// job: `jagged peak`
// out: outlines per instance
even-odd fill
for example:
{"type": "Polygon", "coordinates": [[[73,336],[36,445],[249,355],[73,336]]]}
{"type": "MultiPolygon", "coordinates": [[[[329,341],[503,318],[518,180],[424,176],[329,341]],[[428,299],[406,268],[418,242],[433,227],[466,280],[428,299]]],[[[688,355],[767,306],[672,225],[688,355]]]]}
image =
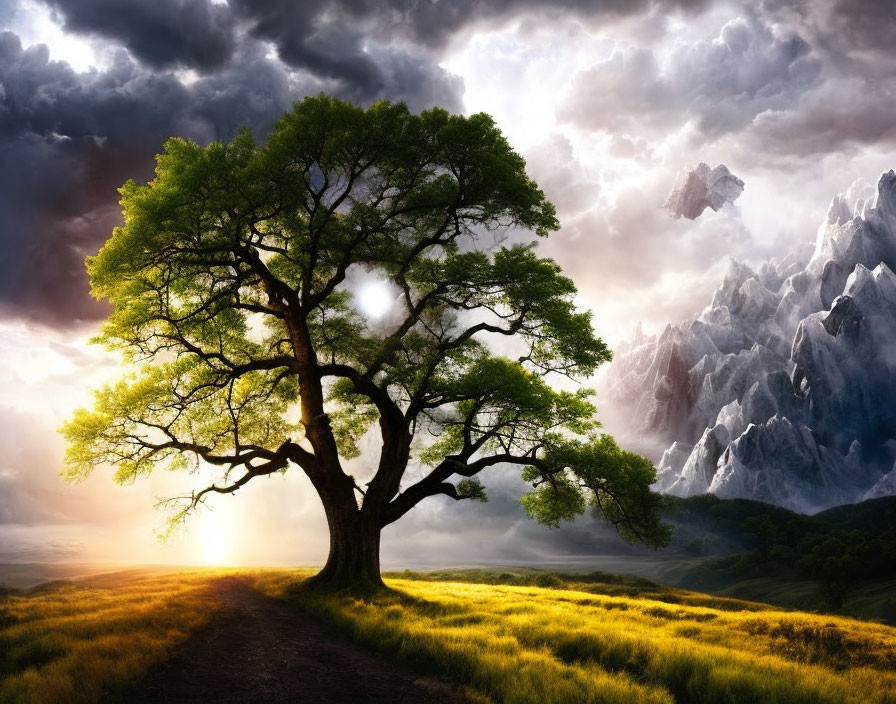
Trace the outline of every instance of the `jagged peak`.
{"type": "Polygon", "coordinates": [[[694,376],[705,376],[715,369],[715,363],[709,354],[704,354],[700,359],[689,371],[689,375],[694,376]]]}
{"type": "Polygon", "coordinates": [[[673,327],[671,323],[667,323],[666,325],[659,333],[656,337],[656,343],[658,347],[664,345],[673,335],[673,327]]]}
{"type": "Polygon", "coordinates": [[[881,292],[885,294],[896,290],[896,275],[885,262],[880,262],[871,271],[861,263],[857,264],[847,279],[844,289],[844,294],[857,297],[865,287],[872,285],[881,292]]]}
{"type": "Polygon", "coordinates": [[[859,262],[855,267],[847,279],[844,291],[853,296],[855,292],[865,286],[872,278],[872,272],[866,267],[859,262]]]}
{"type": "Polygon", "coordinates": [[[830,311],[821,321],[824,328],[831,336],[836,337],[847,334],[857,326],[863,318],[861,311],[851,296],[847,295],[842,295],[835,300],[830,311]]]}
{"type": "Polygon", "coordinates": [[[852,297],[863,307],[869,305],[880,307],[872,301],[883,301],[885,305],[896,306],[896,274],[883,261],[871,270],[859,263],[848,278],[844,287],[844,295],[852,297]]]}
{"type": "Polygon", "coordinates": [[[749,290],[759,292],[770,292],[767,288],[756,276],[752,276],[744,281],[741,286],[741,290],[745,291],[749,290]]]}
{"type": "Polygon", "coordinates": [[[711,305],[705,308],[696,319],[705,324],[710,325],[727,326],[731,324],[731,315],[728,306],[724,305],[715,306],[711,305]]]}
{"type": "Polygon", "coordinates": [[[878,185],[873,207],[877,211],[881,214],[885,214],[896,218],[896,171],[892,170],[882,173],[878,181],[878,185]]]}
{"type": "Polygon", "coordinates": [[[896,288],[896,275],[888,265],[882,262],[876,266],[872,272],[872,277],[880,284],[878,285],[884,284],[890,287],[896,288]]]}
{"type": "Polygon", "coordinates": [[[734,256],[728,258],[728,265],[724,279],[727,283],[729,281],[741,284],[747,280],[756,277],[756,272],[748,265],[734,256]]]}
{"type": "Polygon", "coordinates": [[[737,398],[721,408],[715,419],[715,425],[722,425],[726,427],[731,437],[734,438],[738,437],[744,430],[744,417],[742,405],[737,398]]]}
{"type": "Polygon", "coordinates": [[[822,227],[831,226],[841,226],[856,217],[863,217],[866,206],[875,195],[875,190],[864,178],[856,178],[845,192],[837,193],[831,200],[822,227]]]}
{"type": "Polygon", "coordinates": [[[787,253],[780,260],[774,257],[770,261],[778,275],[786,279],[800,272],[804,271],[806,265],[811,259],[815,250],[815,242],[810,240],[805,240],[798,243],[787,253]]]}
{"type": "MultiPolygon", "coordinates": [[[[852,262],[843,262],[845,258],[850,259],[867,247],[872,230],[868,226],[869,222],[879,231],[896,234],[896,174],[892,170],[882,174],[875,189],[863,179],[856,179],[845,192],[834,196],[823,221],[817,231],[814,251],[807,269],[819,275],[830,264],[852,266],[852,262]]],[[[896,249],[896,240],[890,245],[896,249]]]]}
{"type": "Polygon", "coordinates": [[[878,498],[891,495],[896,494],[896,464],[894,464],[892,470],[880,478],[864,495],[863,499],[869,499],[878,498]]]}
{"type": "Polygon", "coordinates": [[[757,276],[756,272],[748,265],[735,257],[731,256],[728,261],[728,265],[722,283],[715,292],[712,300],[711,307],[716,308],[724,306],[730,306],[735,296],[746,281],[757,276]]]}
{"type": "Polygon", "coordinates": [[[829,205],[825,218],[825,224],[830,225],[841,225],[852,219],[852,211],[843,194],[838,193],[832,199],[829,205]]]}

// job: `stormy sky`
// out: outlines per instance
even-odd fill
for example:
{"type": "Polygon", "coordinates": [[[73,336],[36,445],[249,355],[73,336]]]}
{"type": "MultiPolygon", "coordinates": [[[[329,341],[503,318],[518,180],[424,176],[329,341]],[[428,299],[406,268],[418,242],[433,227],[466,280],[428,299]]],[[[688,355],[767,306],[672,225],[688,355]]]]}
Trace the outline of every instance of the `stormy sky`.
{"type": "MultiPolygon", "coordinates": [[[[628,336],[639,319],[649,331],[698,312],[708,301],[731,255],[755,263],[813,238],[833,194],[896,165],[896,5],[878,0],[770,0],[740,3],[709,0],[601,0],[540,3],[533,0],[218,0],[3,0],[0,11],[0,561],[43,559],[163,561],[203,560],[210,535],[227,537],[230,559],[242,562],[315,562],[325,555],[325,524],[317,500],[299,475],[259,482],[235,498],[226,497],[166,545],[152,535],[164,518],[152,508],[155,498],[202,478],[163,474],[127,487],[117,487],[102,469],[82,485],[67,486],[58,477],[63,444],[54,431],[76,406],[90,402],[90,388],[115,374],[117,360],[87,343],[107,309],[90,298],[82,259],[97,250],[120,219],[115,189],[128,178],[147,179],[164,138],[179,134],[203,143],[228,138],[244,123],[260,138],[294,100],[323,91],[366,105],[382,98],[406,101],[415,112],[437,104],[459,113],[489,112],[527,161],[529,172],[557,206],[563,229],[540,247],[543,254],[556,258],[580,287],[580,304],[594,310],[599,331],[611,344],[628,336]],[[747,184],[736,204],[693,220],[673,219],[661,206],[679,171],[701,162],[725,164],[747,184]]],[[[499,469],[491,479],[491,503],[456,506],[431,499],[385,533],[385,561],[454,562],[536,560],[599,552],[606,538],[587,521],[554,533],[527,523],[516,500],[521,484],[499,469]]]]}

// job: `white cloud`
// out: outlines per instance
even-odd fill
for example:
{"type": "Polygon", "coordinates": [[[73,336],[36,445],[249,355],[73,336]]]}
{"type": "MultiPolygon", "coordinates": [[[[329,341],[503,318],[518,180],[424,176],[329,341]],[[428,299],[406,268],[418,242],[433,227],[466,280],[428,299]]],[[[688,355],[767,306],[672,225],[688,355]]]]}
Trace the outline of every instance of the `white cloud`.
{"type": "Polygon", "coordinates": [[[75,71],[84,72],[102,65],[101,57],[102,51],[97,52],[97,43],[89,39],[63,31],[60,21],[53,11],[44,3],[37,0],[21,0],[15,7],[11,20],[6,28],[18,34],[22,40],[23,45],[46,44],[50,50],[51,60],[67,62],[75,71]]]}
{"type": "Polygon", "coordinates": [[[623,131],[631,134],[660,136],[691,120],[695,121],[703,137],[708,139],[746,127],[760,112],[788,105],[817,81],[820,65],[806,42],[795,33],[773,29],[751,12],[726,21],[714,36],[690,41],[674,37],[668,47],[618,46],[608,58],[580,71],[576,77],[561,115],[585,130],[623,131]]]}

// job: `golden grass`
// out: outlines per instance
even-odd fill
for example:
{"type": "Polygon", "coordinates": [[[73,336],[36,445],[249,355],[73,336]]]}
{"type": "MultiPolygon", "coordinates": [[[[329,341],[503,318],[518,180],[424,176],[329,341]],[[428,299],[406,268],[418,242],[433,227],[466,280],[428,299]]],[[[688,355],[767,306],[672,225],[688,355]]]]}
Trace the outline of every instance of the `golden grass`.
{"type": "Polygon", "coordinates": [[[112,702],[176,645],[209,620],[216,607],[208,581],[224,574],[240,574],[268,595],[285,599],[328,620],[364,644],[419,671],[447,679],[483,700],[501,704],[630,704],[835,704],[885,704],[896,702],[896,628],[839,617],[809,614],[649,585],[603,585],[585,582],[560,588],[389,578],[390,592],[367,598],[314,593],[300,588],[312,570],[207,570],[159,576],[125,574],[15,594],[0,603],[0,704],[87,704],[112,702]]]}
{"type": "Polygon", "coordinates": [[[170,649],[208,621],[217,607],[209,591],[209,580],[215,573],[208,571],[149,577],[127,574],[72,583],[50,584],[25,593],[13,594],[0,601],[0,704],[86,704],[115,701],[126,688],[144,675],[152,664],[164,659],[170,649]]]}
{"type": "Polygon", "coordinates": [[[293,588],[305,574],[265,573],[254,573],[255,584],[269,595],[284,597],[325,617],[360,641],[425,673],[440,675],[503,704],[663,703],[754,704],[769,702],[784,704],[884,704],[896,702],[896,628],[830,616],[821,616],[742,603],[746,610],[738,610],[736,600],[720,600],[715,608],[713,598],[681,592],[669,596],[679,604],[642,597],[602,595],[578,591],[515,586],[387,579],[393,593],[369,599],[315,595],[293,588]]]}

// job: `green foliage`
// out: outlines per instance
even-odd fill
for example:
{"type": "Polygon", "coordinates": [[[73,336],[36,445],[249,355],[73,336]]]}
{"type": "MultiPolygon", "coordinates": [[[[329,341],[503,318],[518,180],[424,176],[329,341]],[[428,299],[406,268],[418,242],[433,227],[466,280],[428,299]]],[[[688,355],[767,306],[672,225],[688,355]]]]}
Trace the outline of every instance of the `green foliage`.
{"type": "Polygon", "coordinates": [[[554,390],[536,371],[527,370],[520,363],[504,358],[484,355],[471,357],[465,366],[447,370],[452,376],[445,375],[431,381],[432,393],[444,400],[455,402],[453,413],[441,419],[439,438],[436,442],[428,444],[421,454],[423,461],[434,464],[448,455],[462,451],[473,426],[469,419],[474,418],[477,426],[488,428],[490,434],[483,439],[480,449],[499,452],[513,442],[521,446],[543,442],[546,433],[562,428],[577,434],[586,433],[598,425],[593,418],[594,408],[588,399],[591,393],[589,389],[580,389],[574,393],[554,390]]]}
{"type": "Polygon", "coordinates": [[[230,493],[254,477],[299,465],[328,503],[354,507],[353,490],[363,493],[360,509],[377,514],[385,526],[423,498],[441,493],[457,499],[485,499],[475,474],[502,461],[525,468],[537,491],[525,500],[527,511],[549,525],[577,516],[590,504],[628,537],[661,546],[668,538],[647,485],[654,479],[651,465],[599,435],[588,390],[558,391],[548,383],[559,376],[583,379],[612,355],[594,332],[590,314],[575,308],[576,287],[555,262],[537,254],[533,243],[494,244],[508,228],[544,237],[559,227],[553,206],[525,172],[525,166],[488,115],[458,116],[437,108],[412,115],[404,104],[378,103],[365,110],[323,94],[303,100],[279,120],[263,146],[243,129],[231,141],[203,146],[181,138],[168,139],[149,183],[128,182],[120,189],[124,223],[87,264],[93,293],[113,306],[98,341],[122,353],[131,370],[121,381],[98,391],[93,410],[81,410],[61,429],[69,442],[65,477],[81,479],[101,463],[117,465],[117,481],[130,481],[160,465],[178,469],[204,463],[220,470],[217,483],[185,497],[182,518],[211,492],[230,493]],[[388,281],[400,294],[395,321],[386,331],[368,326],[346,282],[363,270],[388,281]],[[378,426],[383,444],[367,493],[344,470],[340,462],[360,456],[359,440],[378,426]],[[521,355],[515,359],[494,355],[491,342],[513,337],[521,355]],[[431,466],[430,474],[413,484],[404,475],[412,459],[431,466]]]}
{"type": "MultiPolygon", "coordinates": [[[[548,527],[557,527],[561,521],[572,521],[584,512],[586,505],[586,499],[575,476],[570,473],[554,474],[548,481],[522,497],[521,502],[528,515],[548,527]]],[[[531,472],[523,478],[531,478],[531,472]]]]}
{"type": "Polygon", "coordinates": [[[298,427],[286,419],[286,411],[296,400],[297,391],[295,379],[270,377],[259,373],[249,373],[226,381],[194,357],[184,357],[174,362],[144,366],[140,374],[133,374],[96,392],[93,410],[79,409],[61,431],[68,441],[66,479],[82,480],[101,462],[117,465],[116,482],[125,483],[151,471],[158,463],[166,461],[175,469],[185,467],[187,457],[202,457],[213,461],[226,456],[236,446],[277,446],[290,434],[300,432],[298,427]]]}
{"type": "Polygon", "coordinates": [[[457,494],[462,498],[466,498],[483,503],[487,503],[488,499],[484,488],[479,479],[474,478],[470,479],[464,479],[459,481],[456,486],[457,494]]]}
{"type": "Polygon", "coordinates": [[[352,385],[345,380],[339,380],[333,386],[329,398],[332,405],[329,414],[332,430],[341,456],[347,459],[359,457],[361,453],[358,443],[360,439],[380,416],[375,406],[371,405],[366,397],[353,391],[352,385]]]}
{"type": "Polygon", "coordinates": [[[760,502],[740,500],[722,500],[710,495],[683,500],[665,496],[665,515],[674,522],[697,531],[735,534],[741,546],[740,552],[710,561],[699,570],[710,579],[747,579],[774,576],[780,579],[816,580],[822,607],[839,611],[862,582],[896,578],[896,499],[889,497],[836,508],[811,516],[799,514],[760,502]]]}
{"type": "Polygon", "coordinates": [[[663,499],[650,491],[649,486],[655,479],[655,469],[649,461],[639,455],[620,449],[610,435],[599,435],[583,441],[561,437],[549,437],[542,461],[551,471],[538,473],[537,466],[524,471],[524,478],[532,481],[538,488],[521,499],[528,514],[546,525],[555,526],[562,520],[571,520],[584,512],[586,500],[617,528],[622,536],[630,542],[640,541],[655,547],[667,545],[671,537],[671,529],[657,520],[663,499]]]}

